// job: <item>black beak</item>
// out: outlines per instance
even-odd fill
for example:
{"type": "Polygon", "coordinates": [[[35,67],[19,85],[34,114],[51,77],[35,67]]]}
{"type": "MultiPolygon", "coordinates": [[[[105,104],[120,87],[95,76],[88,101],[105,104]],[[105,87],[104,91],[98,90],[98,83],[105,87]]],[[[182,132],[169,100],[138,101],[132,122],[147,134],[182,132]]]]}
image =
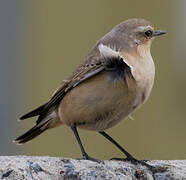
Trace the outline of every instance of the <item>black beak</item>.
{"type": "Polygon", "coordinates": [[[167,33],[165,32],[167,31],[157,30],[156,30],[153,34],[154,37],[159,36],[167,33]]]}

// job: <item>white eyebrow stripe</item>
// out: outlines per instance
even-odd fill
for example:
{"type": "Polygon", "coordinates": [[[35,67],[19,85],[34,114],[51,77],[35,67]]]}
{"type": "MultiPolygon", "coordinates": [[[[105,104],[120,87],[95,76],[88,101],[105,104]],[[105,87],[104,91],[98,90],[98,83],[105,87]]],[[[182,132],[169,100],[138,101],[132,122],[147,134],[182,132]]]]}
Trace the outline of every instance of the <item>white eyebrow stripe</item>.
{"type": "Polygon", "coordinates": [[[99,44],[98,48],[100,52],[101,55],[106,58],[109,57],[116,57],[120,56],[118,51],[116,51],[116,50],[111,48],[111,47],[101,44],[99,44]]]}
{"type": "Polygon", "coordinates": [[[140,26],[135,29],[137,30],[141,30],[142,31],[146,29],[153,29],[153,27],[149,25],[145,26],[140,26]]]}

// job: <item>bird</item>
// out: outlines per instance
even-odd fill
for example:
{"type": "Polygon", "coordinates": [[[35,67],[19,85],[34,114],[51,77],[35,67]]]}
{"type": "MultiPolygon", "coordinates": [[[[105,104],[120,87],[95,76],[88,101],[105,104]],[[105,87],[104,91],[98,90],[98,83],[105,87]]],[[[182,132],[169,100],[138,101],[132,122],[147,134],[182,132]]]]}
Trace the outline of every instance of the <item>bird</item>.
{"type": "Polygon", "coordinates": [[[135,158],[110,136],[110,135],[104,131],[111,128],[128,117],[142,105],[146,102],[151,92],[153,86],[155,74],[155,69],[154,62],[151,55],[151,44],[154,38],[161,35],[166,34],[166,32],[161,30],[156,30],[154,26],[148,20],[137,18],[133,18],[124,21],[114,27],[100,39],[85,57],[83,61],[67,79],[63,81],[47,102],[30,112],[20,117],[20,121],[26,119],[36,116],[38,117],[35,126],[22,135],[15,139],[14,142],[18,144],[23,144],[31,140],[47,130],[62,125],[66,125],[71,128],[79,145],[82,155],[82,159],[95,161],[97,160],[88,155],[79,136],[78,129],[80,128],[97,132],[107,139],[123,152],[127,158],[115,158],[115,160],[128,160],[135,163],[140,163],[149,166],[146,162],[138,160],[135,158]]]}

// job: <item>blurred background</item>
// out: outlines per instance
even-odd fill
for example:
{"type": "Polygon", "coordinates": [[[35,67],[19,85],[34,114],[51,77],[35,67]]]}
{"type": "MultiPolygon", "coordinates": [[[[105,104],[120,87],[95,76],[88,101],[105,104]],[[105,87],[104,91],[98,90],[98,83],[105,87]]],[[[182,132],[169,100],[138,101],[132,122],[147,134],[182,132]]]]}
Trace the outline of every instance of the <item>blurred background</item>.
{"type": "MultiPolygon", "coordinates": [[[[34,125],[34,119],[29,119],[18,123],[17,120],[19,116],[47,101],[60,82],[68,76],[83,59],[95,42],[101,37],[110,30],[114,26],[124,20],[135,17],[144,18],[151,21],[157,28],[168,31],[167,35],[156,39],[153,43],[151,51],[156,65],[156,75],[154,87],[152,93],[148,102],[133,115],[134,121],[127,119],[107,132],[136,157],[140,159],[186,159],[186,106],[186,37],[186,13],[185,9],[186,5],[186,1],[163,0],[150,1],[142,0],[138,1],[122,0],[101,0],[87,1],[59,0],[54,1],[44,0],[22,1],[0,0],[0,82],[1,86],[0,95],[0,155],[43,155],[69,157],[80,157],[81,153],[73,134],[69,128],[65,126],[50,130],[44,133],[40,136],[29,143],[21,146],[12,143],[12,139],[23,133],[34,125]]],[[[87,151],[92,157],[103,159],[108,159],[112,157],[122,156],[118,149],[97,133],[83,130],[80,130],[80,135],[87,151]]]]}

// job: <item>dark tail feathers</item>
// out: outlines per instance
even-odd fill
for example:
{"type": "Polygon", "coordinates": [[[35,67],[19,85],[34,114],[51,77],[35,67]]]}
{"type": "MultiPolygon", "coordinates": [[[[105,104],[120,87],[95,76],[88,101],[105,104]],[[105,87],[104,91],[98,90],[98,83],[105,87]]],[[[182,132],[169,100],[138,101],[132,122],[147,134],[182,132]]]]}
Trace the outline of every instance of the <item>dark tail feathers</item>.
{"type": "Polygon", "coordinates": [[[21,117],[20,116],[20,120],[22,120],[35,116],[39,116],[37,122],[36,120],[36,125],[25,133],[17,138],[12,142],[14,142],[18,144],[22,144],[27,142],[31,140],[39,135],[47,129],[52,127],[48,127],[50,126],[50,120],[57,117],[55,111],[50,113],[48,111],[44,112],[46,107],[47,103],[46,103],[26,114],[21,117]]]}
{"type": "Polygon", "coordinates": [[[44,104],[35,109],[28,113],[20,117],[19,119],[22,120],[32,117],[39,115],[40,115],[40,114],[43,110],[45,106],[45,105],[48,103],[44,104]]]}
{"type": "Polygon", "coordinates": [[[35,126],[22,135],[17,138],[12,142],[14,142],[18,144],[22,144],[27,142],[31,140],[39,135],[47,129],[49,121],[47,121],[44,123],[35,125],[35,126]]]}

